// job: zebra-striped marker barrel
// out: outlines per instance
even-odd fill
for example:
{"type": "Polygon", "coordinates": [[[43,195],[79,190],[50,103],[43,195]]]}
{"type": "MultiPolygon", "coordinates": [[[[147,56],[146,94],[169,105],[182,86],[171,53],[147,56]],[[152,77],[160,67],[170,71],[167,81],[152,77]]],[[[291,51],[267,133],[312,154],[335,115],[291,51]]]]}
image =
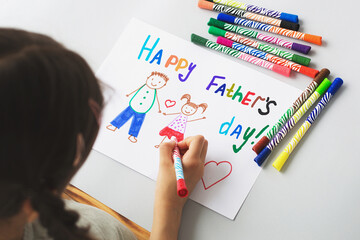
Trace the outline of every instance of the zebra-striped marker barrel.
{"type": "Polygon", "coordinates": [[[322,37],[305,33],[290,30],[270,25],[252,21],[250,20],[238,18],[233,16],[222,13],[219,13],[217,17],[218,20],[243,26],[257,29],[289,37],[299,39],[304,41],[313,43],[318,45],[322,45],[322,37]]]}
{"type": "Polygon", "coordinates": [[[288,109],[279,119],[277,123],[266,133],[266,135],[261,138],[253,147],[252,150],[258,154],[261,152],[280,129],[293,115],[310,96],[321,83],[330,73],[329,69],[323,68],[319,73],[314,79],[302,93],[288,109]]]}
{"type": "Polygon", "coordinates": [[[240,27],[240,26],[228,23],[212,18],[211,17],[207,25],[217,27],[226,30],[230,36],[233,37],[231,33],[229,32],[232,32],[243,35],[248,37],[253,38],[273,44],[286,48],[291,49],[295,51],[300,52],[304,54],[308,54],[311,49],[311,47],[307,45],[292,42],[272,36],[260,33],[260,32],[245,28],[240,27]]]}
{"type": "Polygon", "coordinates": [[[175,171],[177,182],[177,193],[180,197],[184,198],[188,196],[188,190],[185,183],[183,171],[182,162],[180,153],[179,149],[177,145],[177,140],[175,136],[174,136],[170,138],[172,139],[170,140],[175,141],[176,144],[174,149],[173,152],[173,158],[175,171]]]}
{"type": "Polygon", "coordinates": [[[195,34],[191,34],[191,41],[196,44],[212,49],[243,60],[248,62],[273,71],[281,74],[285,76],[289,77],[290,73],[291,70],[289,68],[260,59],[239,51],[233,49],[211,41],[195,34]]]}
{"type": "Polygon", "coordinates": [[[273,163],[273,167],[280,171],[282,167],[290,155],[302,138],[306,133],[307,131],[315,121],[325,107],[337,91],[342,85],[344,81],[340,78],[336,78],[325,94],[317,105],[309,115],[303,124],[283,151],[279,156],[273,163]]]}
{"type": "Polygon", "coordinates": [[[199,0],[198,5],[200,8],[218,12],[220,12],[224,13],[251,20],[280,27],[291,30],[295,30],[295,31],[299,30],[299,24],[297,23],[290,22],[285,20],[281,20],[265,16],[239,9],[219,4],[211,2],[204,0],[199,0]]]}
{"type": "Polygon", "coordinates": [[[267,145],[259,154],[254,160],[258,165],[259,166],[261,166],[266,159],[271,153],[273,150],[281,141],[291,130],[295,125],[308,110],[311,106],[315,104],[315,102],[319,99],[321,95],[325,93],[328,88],[330,87],[331,83],[326,77],[322,82],[316,89],[314,92],[306,101],[296,112],[286,123],[281,129],[272,139],[267,145]]]}
{"type": "Polygon", "coordinates": [[[209,0],[207,1],[213,2],[224,5],[252,12],[259,14],[265,15],[271,17],[289,21],[296,23],[298,23],[298,16],[293,14],[290,14],[269,9],[261,7],[232,0],[209,0]]]}

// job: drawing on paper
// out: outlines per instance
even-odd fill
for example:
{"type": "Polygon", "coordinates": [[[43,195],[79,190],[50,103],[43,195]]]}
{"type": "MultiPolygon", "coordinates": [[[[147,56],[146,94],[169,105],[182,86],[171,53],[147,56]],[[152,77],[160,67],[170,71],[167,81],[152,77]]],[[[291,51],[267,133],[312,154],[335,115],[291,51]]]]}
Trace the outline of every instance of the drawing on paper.
{"type": "Polygon", "coordinates": [[[203,176],[201,180],[204,188],[206,190],[221,182],[227,178],[231,173],[232,171],[232,165],[230,162],[226,161],[217,162],[215,161],[210,161],[205,163],[204,175],[203,176]]]}
{"type": "Polygon", "coordinates": [[[181,100],[186,99],[186,103],[181,107],[181,112],[173,113],[162,113],[166,116],[173,115],[178,115],[169,125],[162,129],[159,133],[160,136],[165,136],[162,140],[159,145],[154,145],[157,149],[160,145],[166,138],[171,139],[172,135],[176,137],[178,141],[182,141],[184,139],[184,135],[186,128],[187,123],[205,119],[207,117],[203,116],[204,117],[188,120],[188,116],[189,117],[197,113],[198,108],[202,108],[202,110],[201,114],[203,114],[207,108],[208,106],[206,103],[196,104],[190,101],[192,97],[188,94],[184,94],[181,98],[181,100]]]}
{"type": "Polygon", "coordinates": [[[111,131],[115,131],[121,127],[128,121],[132,118],[131,126],[128,133],[129,135],[128,139],[135,144],[137,142],[137,138],[144,121],[146,114],[152,109],[156,100],[158,108],[158,112],[161,113],[160,104],[158,99],[158,95],[157,90],[162,88],[166,85],[169,78],[168,76],[162,73],[154,71],[150,75],[147,79],[144,85],[140,87],[132,92],[125,96],[128,97],[134,94],[134,95],[129,102],[129,106],[122,111],[118,116],[114,118],[106,128],[111,131]]]}

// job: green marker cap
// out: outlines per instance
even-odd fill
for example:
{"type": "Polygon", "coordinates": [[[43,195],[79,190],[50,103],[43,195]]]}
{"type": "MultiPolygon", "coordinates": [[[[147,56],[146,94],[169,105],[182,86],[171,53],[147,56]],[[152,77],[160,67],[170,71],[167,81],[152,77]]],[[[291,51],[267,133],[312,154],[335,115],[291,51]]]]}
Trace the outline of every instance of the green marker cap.
{"type": "Polygon", "coordinates": [[[210,18],[209,22],[208,23],[209,26],[213,26],[223,29],[225,28],[225,25],[226,23],[213,18],[210,18]]]}
{"type": "Polygon", "coordinates": [[[201,46],[206,46],[206,41],[207,43],[208,39],[202,37],[195,34],[191,34],[191,42],[195,43],[196,44],[203,45],[201,46]]]}
{"type": "Polygon", "coordinates": [[[308,66],[311,60],[310,58],[305,57],[295,54],[294,53],[292,57],[292,61],[293,61],[302,65],[307,66],[308,66]]]}
{"type": "Polygon", "coordinates": [[[212,26],[210,26],[208,32],[213,35],[218,36],[220,36],[225,37],[226,31],[222,29],[212,26]]]}
{"type": "Polygon", "coordinates": [[[315,91],[319,93],[320,95],[324,94],[326,90],[330,87],[331,83],[331,81],[326,78],[322,81],[322,82],[316,89],[315,91]]]}

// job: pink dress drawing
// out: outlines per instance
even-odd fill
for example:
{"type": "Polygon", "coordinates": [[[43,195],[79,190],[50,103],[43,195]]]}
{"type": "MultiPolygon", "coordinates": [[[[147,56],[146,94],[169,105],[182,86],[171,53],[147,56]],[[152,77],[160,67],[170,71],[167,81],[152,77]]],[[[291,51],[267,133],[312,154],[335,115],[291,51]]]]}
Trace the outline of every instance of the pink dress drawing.
{"type": "Polygon", "coordinates": [[[164,128],[159,132],[160,136],[167,136],[170,140],[172,136],[175,136],[176,137],[178,141],[182,141],[184,138],[184,133],[185,133],[188,116],[186,116],[182,114],[181,114],[175,118],[169,125],[164,128]]]}

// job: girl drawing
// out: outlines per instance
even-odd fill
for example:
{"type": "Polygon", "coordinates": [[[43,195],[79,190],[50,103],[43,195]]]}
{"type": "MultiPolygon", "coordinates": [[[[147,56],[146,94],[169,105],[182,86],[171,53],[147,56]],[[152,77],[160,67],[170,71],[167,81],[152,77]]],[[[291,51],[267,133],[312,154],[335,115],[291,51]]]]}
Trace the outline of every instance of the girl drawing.
{"type": "Polygon", "coordinates": [[[159,132],[160,136],[165,136],[162,140],[159,145],[154,145],[157,149],[163,141],[167,138],[169,139],[173,136],[175,136],[176,137],[178,141],[182,141],[184,139],[184,135],[186,128],[186,123],[201,120],[207,118],[204,116],[205,117],[189,120],[188,121],[188,117],[194,115],[197,111],[199,107],[202,108],[202,114],[204,113],[208,106],[206,103],[202,103],[198,105],[192,102],[190,102],[191,96],[188,94],[184,94],[181,98],[181,100],[186,99],[186,103],[182,106],[181,111],[180,113],[162,113],[165,115],[175,115],[179,114],[169,125],[164,128],[159,132]]]}

